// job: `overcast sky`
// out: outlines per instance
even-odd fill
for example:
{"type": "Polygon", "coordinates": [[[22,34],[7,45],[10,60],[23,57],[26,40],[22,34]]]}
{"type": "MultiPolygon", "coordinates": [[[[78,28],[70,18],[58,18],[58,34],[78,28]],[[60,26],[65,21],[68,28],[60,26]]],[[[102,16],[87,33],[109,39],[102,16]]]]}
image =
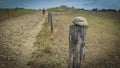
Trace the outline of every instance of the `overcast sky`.
{"type": "Polygon", "coordinates": [[[115,9],[120,9],[120,0],[0,0],[0,8],[14,8],[18,7],[29,8],[34,9],[45,8],[56,7],[62,5],[72,6],[78,8],[92,9],[93,8],[108,8],[106,9],[110,8],[115,9]]]}

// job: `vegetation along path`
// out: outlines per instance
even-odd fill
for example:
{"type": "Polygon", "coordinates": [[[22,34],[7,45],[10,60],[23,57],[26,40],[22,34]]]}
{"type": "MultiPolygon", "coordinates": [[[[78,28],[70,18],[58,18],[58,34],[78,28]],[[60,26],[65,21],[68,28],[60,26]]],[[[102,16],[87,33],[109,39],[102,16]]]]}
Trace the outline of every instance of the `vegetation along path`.
{"type": "Polygon", "coordinates": [[[43,18],[40,12],[36,12],[34,13],[22,16],[15,18],[8,19],[2,22],[0,22],[0,68],[28,68],[28,65],[32,56],[32,54],[36,48],[34,47],[34,43],[36,39],[36,36],[38,33],[42,28],[42,24],[44,23],[45,17],[43,18]]]}

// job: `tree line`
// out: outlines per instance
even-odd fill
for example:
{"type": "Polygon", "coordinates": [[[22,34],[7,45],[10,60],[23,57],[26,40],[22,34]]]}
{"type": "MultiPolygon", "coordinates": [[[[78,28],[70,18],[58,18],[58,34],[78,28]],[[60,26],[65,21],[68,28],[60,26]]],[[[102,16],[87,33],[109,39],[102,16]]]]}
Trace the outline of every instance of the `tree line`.
{"type": "Polygon", "coordinates": [[[90,10],[87,10],[83,8],[79,9],[77,9],[77,10],[90,11],[97,11],[95,12],[99,11],[103,12],[101,11],[106,12],[120,12],[120,8],[119,10],[115,9],[107,9],[103,8],[103,9],[94,8],[90,10]]]}

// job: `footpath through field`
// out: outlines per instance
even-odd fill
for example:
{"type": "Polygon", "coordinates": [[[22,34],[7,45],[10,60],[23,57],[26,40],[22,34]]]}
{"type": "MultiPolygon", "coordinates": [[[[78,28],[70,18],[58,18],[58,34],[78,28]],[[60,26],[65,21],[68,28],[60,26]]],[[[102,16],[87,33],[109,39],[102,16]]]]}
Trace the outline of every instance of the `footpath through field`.
{"type": "Polygon", "coordinates": [[[36,39],[36,37],[38,33],[42,28],[42,24],[44,23],[46,15],[43,19],[41,12],[37,12],[32,14],[21,16],[19,17],[6,20],[7,21],[0,22],[0,68],[9,68],[7,67],[14,68],[30,68],[27,65],[32,56],[32,54],[36,48],[34,47],[34,43],[36,39]]]}

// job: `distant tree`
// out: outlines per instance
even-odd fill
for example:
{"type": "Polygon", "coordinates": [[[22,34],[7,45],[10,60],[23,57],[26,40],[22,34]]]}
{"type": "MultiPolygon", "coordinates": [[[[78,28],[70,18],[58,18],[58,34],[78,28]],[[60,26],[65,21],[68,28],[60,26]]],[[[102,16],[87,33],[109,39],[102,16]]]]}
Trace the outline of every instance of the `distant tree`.
{"type": "Polygon", "coordinates": [[[104,8],[99,11],[107,11],[107,9],[104,9],[104,8]]]}
{"type": "Polygon", "coordinates": [[[84,11],[86,9],[82,8],[80,9],[84,11]]]}
{"type": "Polygon", "coordinates": [[[92,11],[98,11],[98,9],[97,8],[93,8],[92,11]]]}
{"type": "Polygon", "coordinates": [[[20,8],[16,7],[15,10],[18,10],[20,8]]]}
{"type": "Polygon", "coordinates": [[[114,9],[104,9],[104,8],[99,11],[102,11],[112,12],[116,12],[118,10],[114,9]]]}
{"type": "Polygon", "coordinates": [[[24,8],[22,7],[18,9],[24,10],[24,8]]]}
{"type": "Polygon", "coordinates": [[[120,9],[117,11],[120,12],[120,9]]]}
{"type": "Polygon", "coordinates": [[[114,9],[107,9],[107,11],[116,12],[118,10],[114,9]]]}
{"type": "Polygon", "coordinates": [[[85,11],[85,9],[84,8],[81,8],[77,9],[77,11],[85,11]]]}

